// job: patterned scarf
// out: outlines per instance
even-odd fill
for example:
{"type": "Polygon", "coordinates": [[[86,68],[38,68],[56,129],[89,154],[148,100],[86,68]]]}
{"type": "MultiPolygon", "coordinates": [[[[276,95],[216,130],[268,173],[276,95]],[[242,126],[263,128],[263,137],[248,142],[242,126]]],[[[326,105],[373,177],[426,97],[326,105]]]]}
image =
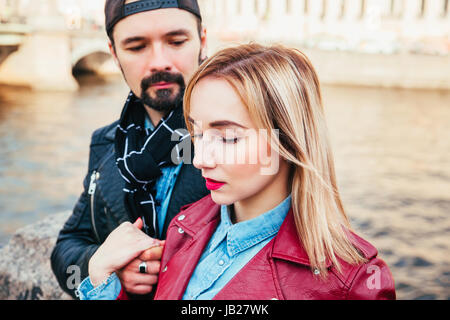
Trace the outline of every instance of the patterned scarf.
{"type": "Polygon", "coordinates": [[[177,165],[182,156],[177,145],[190,136],[185,130],[182,105],[178,105],[172,112],[160,121],[153,131],[145,128],[146,111],[143,103],[131,92],[122,113],[116,133],[115,143],[116,161],[120,173],[126,183],[124,188],[125,196],[125,205],[132,221],[142,218],[144,225],[144,232],[153,238],[158,238],[159,234],[158,230],[157,213],[155,207],[156,190],[155,185],[158,178],[162,173],[160,168],[177,165]],[[176,159],[172,159],[173,150],[175,155],[176,159]]]}

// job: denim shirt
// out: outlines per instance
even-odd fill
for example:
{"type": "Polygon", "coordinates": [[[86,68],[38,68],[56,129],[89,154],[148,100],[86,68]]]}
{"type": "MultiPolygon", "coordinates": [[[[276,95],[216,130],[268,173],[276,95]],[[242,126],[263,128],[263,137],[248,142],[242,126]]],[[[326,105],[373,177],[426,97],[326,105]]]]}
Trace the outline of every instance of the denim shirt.
{"type": "Polygon", "coordinates": [[[221,221],[215,232],[211,238],[200,259],[184,293],[183,300],[211,300],[257,253],[275,237],[287,215],[291,206],[291,196],[289,196],[275,208],[253,219],[232,225],[230,218],[229,206],[221,206],[221,221]]]}
{"type": "MultiPolygon", "coordinates": [[[[155,208],[158,215],[158,227],[161,235],[164,224],[175,183],[183,163],[181,163],[177,166],[169,166],[161,169],[162,174],[158,179],[155,184],[156,193],[155,197],[156,203],[155,208]]],[[[81,300],[115,300],[121,291],[121,286],[120,281],[116,274],[113,274],[99,286],[94,289],[89,277],[86,278],[80,285],[78,289],[79,296],[81,300]]],[[[146,129],[154,130],[154,127],[149,118],[146,116],[145,125],[146,129]]]]}

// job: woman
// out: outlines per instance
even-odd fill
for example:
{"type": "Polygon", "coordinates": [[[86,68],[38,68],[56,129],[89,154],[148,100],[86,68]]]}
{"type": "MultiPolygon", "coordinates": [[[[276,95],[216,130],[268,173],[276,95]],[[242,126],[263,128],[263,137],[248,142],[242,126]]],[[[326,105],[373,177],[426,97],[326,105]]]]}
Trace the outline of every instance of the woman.
{"type": "MultiPolygon", "coordinates": [[[[191,205],[185,206],[169,227],[163,255],[155,299],[232,299],[236,300],[259,299],[395,299],[394,281],[386,263],[377,257],[377,250],[370,244],[352,232],[338,192],[332,154],[325,121],[318,78],[309,60],[299,51],[278,46],[266,47],[254,44],[222,50],[205,62],[193,77],[186,90],[184,104],[186,121],[193,138],[195,150],[194,165],[201,170],[211,195],[191,205]]],[[[118,299],[126,298],[126,293],[122,290],[118,299]]]]}

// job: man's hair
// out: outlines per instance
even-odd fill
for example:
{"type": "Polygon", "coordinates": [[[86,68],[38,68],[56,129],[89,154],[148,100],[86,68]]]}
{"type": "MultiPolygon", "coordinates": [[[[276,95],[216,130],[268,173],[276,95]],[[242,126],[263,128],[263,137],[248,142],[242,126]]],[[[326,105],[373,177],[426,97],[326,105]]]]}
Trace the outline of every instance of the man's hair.
{"type": "Polygon", "coordinates": [[[148,1],[142,0],[127,2],[127,0],[106,0],[105,5],[105,26],[108,37],[114,47],[114,32],[115,26],[119,21],[128,16],[134,14],[146,11],[156,10],[164,8],[176,8],[187,11],[196,17],[199,37],[201,40],[202,20],[200,9],[197,0],[158,0],[148,1]]]}

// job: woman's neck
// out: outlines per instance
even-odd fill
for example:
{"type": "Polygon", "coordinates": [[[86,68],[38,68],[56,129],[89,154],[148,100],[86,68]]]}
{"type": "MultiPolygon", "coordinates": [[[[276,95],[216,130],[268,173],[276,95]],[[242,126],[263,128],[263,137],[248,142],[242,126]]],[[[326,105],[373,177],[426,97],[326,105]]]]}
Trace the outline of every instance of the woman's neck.
{"type": "Polygon", "coordinates": [[[280,165],[280,170],[273,182],[256,194],[248,198],[238,201],[234,203],[234,216],[232,217],[233,223],[237,223],[253,219],[276,207],[284,200],[288,197],[290,193],[288,183],[289,167],[286,162],[285,165],[280,165]]]}

